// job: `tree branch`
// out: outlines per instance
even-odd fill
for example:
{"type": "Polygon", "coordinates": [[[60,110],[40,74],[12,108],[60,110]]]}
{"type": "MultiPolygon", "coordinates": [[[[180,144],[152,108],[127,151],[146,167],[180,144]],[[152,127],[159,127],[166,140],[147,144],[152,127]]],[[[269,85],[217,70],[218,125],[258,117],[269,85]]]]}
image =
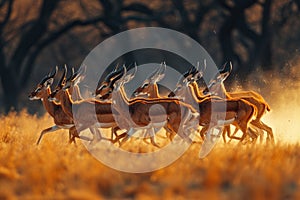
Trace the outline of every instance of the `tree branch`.
{"type": "Polygon", "coordinates": [[[84,20],[86,21],[80,20],[75,20],[65,25],[58,30],[54,31],[48,35],[49,36],[45,38],[38,43],[35,47],[33,51],[28,58],[26,64],[25,64],[21,79],[21,83],[22,85],[26,85],[28,80],[27,76],[32,70],[34,66],[34,62],[36,58],[43,49],[48,45],[53,42],[65,33],[77,26],[87,26],[98,22],[103,21],[103,17],[99,16],[92,19],[84,20]]]}
{"type": "Polygon", "coordinates": [[[8,4],[8,9],[6,14],[3,20],[0,24],[0,32],[2,31],[4,26],[6,25],[10,18],[12,11],[13,4],[14,0],[10,0],[8,4]]]}
{"type": "Polygon", "coordinates": [[[11,61],[9,64],[10,66],[9,67],[13,68],[15,74],[18,74],[23,61],[26,57],[27,52],[29,52],[33,45],[44,35],[47,30],[48,22],[59,1],[60,0],[55,0],[47,1],[49,0],[44,0],[40,13],[38,18],[32,27],[21,36],[20,41],[17,46],[15,51],[12,56],[11,61]]]}

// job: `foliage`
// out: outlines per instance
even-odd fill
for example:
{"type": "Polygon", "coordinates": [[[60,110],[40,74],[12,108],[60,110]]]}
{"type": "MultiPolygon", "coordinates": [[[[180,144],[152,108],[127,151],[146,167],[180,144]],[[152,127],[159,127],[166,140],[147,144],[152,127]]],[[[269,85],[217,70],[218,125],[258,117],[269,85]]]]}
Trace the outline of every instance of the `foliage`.
{"type": "Polygon", "coordinates": [[[170,166],[154,172],[142,174],[130,174],[116,171],[105,166],[92,157],[79,141],[76,146],[67,144],[68,133],[64,131],[46,134],[40,146],[36,146],[35,143],[40,131],[52,124],[52,119],[47,115],[40,118],[30,115],[25,111],[18,113],[12,112],[6,116],[2,116],[0,122],[1,127],[0,136],[0,199],[7,199],[50,199],[119,199],[124,198],[147,199],[172,199],[176,198],[185,199],[213,198],[218,199],[299,199],[300,175],[299,167],[300,161],[300,144],[283,144],[279,142],[274,146],[257,145],[253,146],[225,145],[219,144],[208,157],[202,160],[198,159],[199,144],[193,144],[183,156],[170,166]]]}

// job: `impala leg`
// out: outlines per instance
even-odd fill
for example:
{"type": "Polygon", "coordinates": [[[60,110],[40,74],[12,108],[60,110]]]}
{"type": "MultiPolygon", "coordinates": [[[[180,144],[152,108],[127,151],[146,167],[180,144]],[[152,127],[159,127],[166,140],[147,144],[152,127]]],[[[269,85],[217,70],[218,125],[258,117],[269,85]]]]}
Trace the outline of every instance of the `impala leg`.
{"type": "Polygon", "coordinates": [[[117,138],[112,141],[113,143],[118,142],[121,147],[121,144],[120,139],[126,137],[127,133],[126,132],[121,134],[116,136],[116,137],[117,138]]]}
{"type": "Polygon", "coordinates": [[[184,132],[188,132],[187,133],[183,133],[188,137],[188,139],[191,133],[192,132],[196,130],[197,130],[199,122],[199,114],[197,113],[192,113],[189,108],[188,111],[190,112],[187,112],[188,117],[187,115],[183,123],[183,126],[184,132]]]}
{"type": "Polygon", "coordinates": [[[136,128],[130,128],[130,129],[126,135],[120,143],[120,147],[121,146],[129,139],[130,139],[131,136],[136,132],[135,129],[136,128]]]}
{"type": "Polygon", "coordinates": [[[184,130],[182,126],[180,127],[179,128],[179,129],[177,133],[183,140],[189,143],[192,143],[193,142],[188,135],[186,135],[184,130]]]}
{"type": "Polygon", "coordinates": [[[226,125],[225,127],[224,125],[224,129],[222,135],[224,143],[227,143],[226,138],[226,132],[228,137],[232,134],[231,133],[230,125],[226,125]]]}
{"type": "Polygon", "coordinates": [[[79,137],[79,134],[77,134],[86,129],[85,127],[81,126],[78,128],[77,128],[74,126],[70,128],[69,131],[69,143],[71,144],[73,141],[75,145],[76,143],[75,138],[79,138],[87,141],[92,141],[88,138],[83,136],[79,137]]]}
{"type": "Polygon", "coordinates": [[[239,124],[239,126],[240,130],[243,132],[242,138],[241,136],[240,143],[242,143],[243,142],[247,135],[248,128],[247,123],[243,122],[239,124]]]}
{"type": "Polygon", "coordinates": [[[260,129],[259,128],[257,129],[260,139],[259,141],[261,145],[263,142],[264,136],[264,132],[260,129]]]}
{"type": "Polygon", "coordinates": [[[255,120],[250,123],[254,125],[257,127],[267,132],[268,136],[267,137],[267,141],[271,140],[272,145],[273,144],[275,143],[274,141],[274,137],[273,133],[272,128],[265,124],[261,121],[260,121],[255,120]]]}
{"type": "Polygon", "coordinates": [[[62,129],[60,128],[59,127],[55,125],[56,126],[53,126],[43,130],[40,135],[36,144],[38,145],[40,142],[44,134],[56,131],[57,130],[62,129]]]}
{"type": "Polygon", "coordinates": [[[258,133],[256,129],[253,127],[249,127],[248,130],[248,134],[251,138],[252,139],[251,143],[256,143],[257,137],[258,137],[258,133]]]}
{"type": "Polygon", "coordinates": [[[239,129],[240,128],[236,127],[232,135],[228,135],[229,139],[230,137],[229,143],[233,140],[231,139],[242,140],[242,137],[237,137],[235,136],[236,134],[239,130],[239,129]]]}
{"type": "Polygon", "coordinates": [[[164,127],[166,131],[166,136],[171,140],[169,141],[173,141],[174,138],[176,134],[176,132],[175,132],[167,126],[164,127]]]}
{"type": "Polygon", "coordinates": [[[149,130],[148,128],[145,134],[146,137],[142,140],[147,143],[148,143],[147,140],[146,136],[147,137],[149,134],[150,138],[151,144],[156,147],[160,148],[160,146],[156,143],[155,138],[155,133],[156,133],[154,128],[152,126],[149,130]]]}
{"type": "Polygon", "coordinates": [[[210,126],[206,126],[202,127],[202,128],[200,132],[200,135],[203,141],[204,141],[205,137],[205,133],[206,133],[209,127],[210,126]]]}
{"type": "MultiPolygon", "coordinates": [[[[144,135],[143,141],[149,144],[147,141],[147,137],[149,136],[150,138],[151,144],[156,147],[160,148],[160,146],[156,143],[155,138],[156,129],[152,127],[148,129],[147,129],[144,135]]],[[[160,128],[156,128],[159,130],[160,130],[160,128]]]]}
{"type": "Polygon", "coordinates": [[[77,130],[75,126],[74,126],[70,128],[69,131],[69,142],[70,144],[74,142],[75,145],[76,143],[75,138],[78,137],[76,138],[80,138],[78,134],[77,130]]]}
{"type": "Polygon", "coordinates": [[[154,128],[150,128],[150,130],[147,130],[147,132],[150,136],[150,138],[151,144],[155,146],[156,147],[160,148],[160,146],[156,143],[155,138],[155,132],[154,128]]]}
{"type": "Polygon", "coordinates": [[[236,135],[236,134],[239,130],[238,126],[237,128],[236,126],[235,129],[233,133],[234,134],[229,135],[231,134],[227,135],[229,138],[230,138],[228,143],[229,143],[233,140],[231,139],[241,140],[241,138],[239,137],[234,136],[236,135]]]}
{"type": "Polygon", "coordinates": [[[117,133],[118,130],[121,130],[120,127],[116,126],[112,128],[111,131],[111,140],[113,144],[116,142],[118,142],[120,146],[120,142],[119,139],[125,137],[127,133],[124,134],[124,133],[119,136],[117,133]],[[116,139],[113,139],[113,135],[115,135],[116,139]]]}
{"type": "Polygon", "coordinates": [[[89,142],[97,141],[95,142],[100,141],[103,139],[110,140],[106,138],[103,138],[99,130],[95,127],[90,127],[89,129],[93,135],[93,139],[89,142]]]}

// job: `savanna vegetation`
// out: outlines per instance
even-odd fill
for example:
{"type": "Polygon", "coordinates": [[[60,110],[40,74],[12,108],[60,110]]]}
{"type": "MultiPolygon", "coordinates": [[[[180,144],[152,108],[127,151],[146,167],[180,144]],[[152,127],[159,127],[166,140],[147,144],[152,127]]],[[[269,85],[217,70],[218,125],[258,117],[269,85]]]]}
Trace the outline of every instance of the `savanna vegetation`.
{"type": "Polygon", "coordinates": [[[300,159],[300,144],[290,144],[279,142],[274,146],[258,145],[253,146],[229,144],[224,146],[221,142],[205,159],[200,160],[197,156],[200,148],[200,144],[193,144],[186,153],[170,166],[150,173],[138,174],[133,174],[116,171],[102,164],[94,158],[90,154],[81,143],[77,141],[77,145],[67,143],[68,133],[64,131],[46,135],[39,146],[34,145],[40,131],[51,124],[51,118],[47,115],[40,118],[30,115],[25,110],[19,113],[11,112],[8,116],[1,116],[0,147],[0,199],[7,199],[187,199],[197,199],[201,198],[222,199],[299,199],[300,175],[299,169],[300,159]]]}

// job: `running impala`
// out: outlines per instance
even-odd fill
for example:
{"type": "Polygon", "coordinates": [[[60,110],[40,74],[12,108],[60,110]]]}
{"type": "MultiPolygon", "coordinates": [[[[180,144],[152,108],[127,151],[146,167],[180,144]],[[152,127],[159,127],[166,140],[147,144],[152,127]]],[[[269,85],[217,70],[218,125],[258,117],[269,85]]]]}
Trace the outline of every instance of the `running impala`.
{"type": "Polygon", "coordinates": [[[36,89],[31,92],[29,96],[30,101],[31,100],[41,100],[43,104],[43,105],[46,110],[54,120],[55,125],[46,129],[45,129],[41,132],[39,137],[37,141],[37,144],[39,144],[42,138],[46,133],[53,132],[60,129],[68,129],[69,131],[69,142],[75,142],[74,137],[78,137],[78,134],[75,129],[73,119],[66,114],[62,109],[61,105],[48,101],[48,97],[51,95],[51,91],[50,87],[57,72],[58,69],[57,66],[52,74],[50,73],[41,80],[41,82],[37,85],[36,89]]]}
{"type": "MultiPolygon", "coordinates": [[[[205,90],[202,92],[205,94],[209,94],[217,96],[220,96],[221,94],[225,94],[225,98],[228,99],[236,98],[240,98],[249,102],[255,106],[257,110],[257,113],[254,120],[250,122],[252,123],[251,124],[260,129],[266,131],[268,135],[267,137],[267,141],[270,140],[273,144],[274,142],[274,138],[272,128],[267,125],[261,121],[261,119],[266,112],[266,111],[270,111],[270,107],[261,95],[253,91],[230,92],[229,91],[228,93],[224,85],[224,82],[231,72],[232,70],[232,65],[230,61],[229,63],[225,64],[221,72],[216,78],[212,80],[205,90]]],[[[232,134],[234,135],[237,131],[237,130],[232,134]]]]}
{"type": "MultiPolygon", "coordinates": [[[[145,129],[152,132],[153,135],[155,132],[154,128],[164,128],[172,133],[172,139],[176,133],[181,137],[190,142],[192,141],[187,137],[188,134],[184,131],[194,128],[197,120],[198,114],[191,106],[182,102],[178,101],[178,99],[162,98],[137,98],[129,100],[125,93],[123,85],[128,82],[133,78],[135,73],[131,74],[127,74],[127,70],[125,66],[123,66],[123,74],[121,79],[115,79],[108,88],[112,88],[107,93],[113,93],[112,103],[113,109],[120,113],[121,121],[125,121],[131,128],[128,132],[128,134],[122,142],[127,140],[136,130],[145,129]],[[153,111],[151,117],[150,115],[151,111],[153,111]]],[[[152,144],[156,146],[153,142],[152,144]]]]}
{"type": "MultiPolygon", "coordinates": [[[[55,90],[51,95],[49,99],[52,101],[60,102],[63,110],[67,115],[73,119],[76,125],[77,132],[80,132],[86,129],[91,127],[95,128],[112,128],[112,132],[117,136],[116,141],[118,141],[119,137],[116,132],[116,131],[120,129],[115,122],[113,114],[111,108],[111,102],[105,102],[94,99],[87,99],[80,101],[75,102],[73,101],[69,92],[69,88],[71,84],[65,85],[61,83],[64,83],[66,79],[67,68],[65,66],[63,75],[60,81],[55,90]]],[[[103,139],[100,133],[96,135],[100,135],[102,140],[103,139]]]]}

